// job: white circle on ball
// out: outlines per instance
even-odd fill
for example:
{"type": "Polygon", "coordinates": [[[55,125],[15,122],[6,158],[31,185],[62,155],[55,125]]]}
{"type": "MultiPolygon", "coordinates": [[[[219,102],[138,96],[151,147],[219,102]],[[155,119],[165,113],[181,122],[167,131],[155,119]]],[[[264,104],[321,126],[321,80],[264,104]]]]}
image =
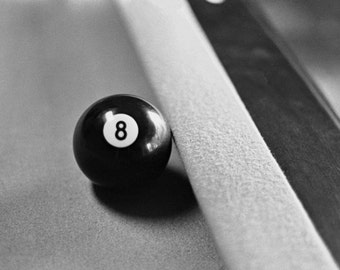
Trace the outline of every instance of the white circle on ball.
{"type": "Polygon", "coordinates": [[[104,125],[103,129],[103,133],[104,137],[108,143],[115,147],[120,148],[124,148],[129,146],[133,144],[138,137],[139,129],[137,124],[135,120],[131,116],[122,113],[118,114],[113,114],[111,111],[105,114],[106,119],[106,123],[104,125]]]}

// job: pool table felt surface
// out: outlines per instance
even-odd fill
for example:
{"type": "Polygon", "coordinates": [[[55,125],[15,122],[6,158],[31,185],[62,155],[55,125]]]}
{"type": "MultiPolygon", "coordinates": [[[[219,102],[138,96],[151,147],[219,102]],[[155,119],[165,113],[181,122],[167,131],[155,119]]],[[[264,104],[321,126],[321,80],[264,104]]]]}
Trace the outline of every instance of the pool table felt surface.
{"type": "MultiPolygon", "coordinates": [[[[119,6],[141,61],[170,122],[176,142],[198,201],[210,227],[217,246],[227,269],[338,269],[335,263],[308,215],[264,141],[239,96],[228,75],[228,68],[224,70],[191,11],[186,1],[157,0],[133,1],[116,0],[119,6]]],[[[219,19],[210,8],[204,9],[204,5],[209,6],[207,2],[196,1],[205,13],[201,17],[219,19]]],[[[229,2],[224,5],[239,6],[239,1],[229,2]]],[[[217,25],[211,32],[225,29],[217,25]]],[[[246,75],[244,81],[249,82],[246,75]]]]}
{"type": "Polygon", "coordinates": [[[110,193],[94,188],[78,168],[74,160],[72,150],[72,135],[77,119],[88,106],[99,98],[117,93],[128,93],[141,96],[157,104],[119,20],[112,2],[108,0],[80,3],[76,1],[50,1],[40,2],[2,1],[0,11],[0,39],[2,43],[0,50],[0,128],[1,132],[0,149],[0,269],[7,269],[130,269],[218,269],[222,267],[203,217],[195,199],[176,149],[174,149],[168,169],[160,180],[160,184],[151,190],[144,190],[142,194],[133,194],[128,198],[112,197],[110,193]]]}
{"type": "Polygon", "coordinates": [[[76,166],[72,153],[72,133],[77,119],[87,106],[100,98],[117,93],[128,93],[141,96],[158,105],[144,71],[153,86],[170,121],[201,207],[205,213],[223,259],[231,269],[271,269],[275,266],[297,265],[302,269],[335,269],[333,262],[307,216],[255,127],[232,86],[215,60],[213,54],[188,19],[177,25],[172,16],[159,17],[159,24],[155,24],[152,17],[139,17],[154,11],[168,12],[163,6],[175,9],[184,1],[154,2],[155,6],[144,10],[138,1],[130,1],[138,7],[124,13],[128,27],[152,26],[145,34],[141,29],[132,34],[143,68],[128,40],[113,2],[107,0],[92,2],[65,1],[53,2],[2,2],[0,14],[0,37],[4,42],[0,50],[3,60],[0,64],[1,97],[0,101],[1,155],[0,227],[3,233],[1,237],[0,267],[7,269],[157,269],[221,269],[222,265],[203,217],[194,196],[181,161],[175,148],[168,168],[157,185],[140,193],[133,193],[128,197],[115,196],[110,192],[93,187],[76,166]],[[177,44],[176,33],[185,34],[186,26],[193,27],[184,37],[187,42],[177,44]],[[220,116],[217,121],[210,121],[224,110],[230,117],[220,116]],[[196,118],[201,107],[207,112],[200,120],[196,118]],[[194,50],[187,44],[195,44],[199,41],[194,50]],[[215,87],[207,96],[205,90],[215,87]],[[176,54],[166,53],[177,49],[176,54]],[[222,122],[218,129],[214,125],[222,122]],[[187,91],[180,91],[184,85],[187,91]],[[167,65],[159,66],[160,61],[167,65]]]}

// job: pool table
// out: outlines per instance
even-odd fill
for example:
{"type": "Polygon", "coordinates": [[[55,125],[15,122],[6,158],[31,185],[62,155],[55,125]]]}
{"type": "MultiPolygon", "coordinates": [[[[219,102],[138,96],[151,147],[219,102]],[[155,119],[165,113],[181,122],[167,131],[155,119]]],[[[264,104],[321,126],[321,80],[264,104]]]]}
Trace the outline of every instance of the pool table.
{"type": "Polygon", "coordinates": [[[183,1],[127,0],[12,1],[2,0],[0,4],[0,101],[0,269],[7,269],[217,269],[337,269],[340,261],[340,170],[340,135],[337,116],[290,52],[260,16],[256,7],[234,0],[217,5],[198,0],[183,1]],[[72,150],[72,137],[76,122],[86,108],[101,97],[122,93],[140,96],[156,105],[165,115],[171,126],[175,142],[169,164],[155,186],[130,195],[118,196],[92,185],[77,167],[72,150]]]}

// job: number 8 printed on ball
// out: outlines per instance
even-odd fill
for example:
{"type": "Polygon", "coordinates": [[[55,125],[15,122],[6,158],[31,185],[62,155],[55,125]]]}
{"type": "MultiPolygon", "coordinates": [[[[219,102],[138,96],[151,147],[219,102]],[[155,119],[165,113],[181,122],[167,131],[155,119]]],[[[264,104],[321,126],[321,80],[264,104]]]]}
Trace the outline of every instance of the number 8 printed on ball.
{"type": "Polygon", "coordinates": [[[111,145],[118,148],[124,148],[129,146],[133,144],[136,139],[137,139],[139,131],[138,126],[135,120],[131,116],[122,113],[114,115],[112,113],[108,116],[108,120],[105,124],[103,130],[103,134],[106,141],[111,145]]]}

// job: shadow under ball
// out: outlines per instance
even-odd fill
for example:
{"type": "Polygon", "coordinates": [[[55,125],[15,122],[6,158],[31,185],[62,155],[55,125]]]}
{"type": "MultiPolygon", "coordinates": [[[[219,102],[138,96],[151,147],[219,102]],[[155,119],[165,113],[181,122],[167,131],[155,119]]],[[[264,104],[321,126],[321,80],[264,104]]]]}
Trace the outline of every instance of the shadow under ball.
{"type": "Polygon", "coordinates": [[[143,186],[154,182],[163,171],[167,164],[170,156],[172,143],[171,132],[169,127],[161,113],[153,106],[149,103],[137,97],[128,95],[114,95],[102,99],[91,105],[82,115],[78,121],[74,132],[73,141],[73,149],[75,158],[80,168],[87,177],[96,185],[118,189],[123,189],[143,186]]]}

